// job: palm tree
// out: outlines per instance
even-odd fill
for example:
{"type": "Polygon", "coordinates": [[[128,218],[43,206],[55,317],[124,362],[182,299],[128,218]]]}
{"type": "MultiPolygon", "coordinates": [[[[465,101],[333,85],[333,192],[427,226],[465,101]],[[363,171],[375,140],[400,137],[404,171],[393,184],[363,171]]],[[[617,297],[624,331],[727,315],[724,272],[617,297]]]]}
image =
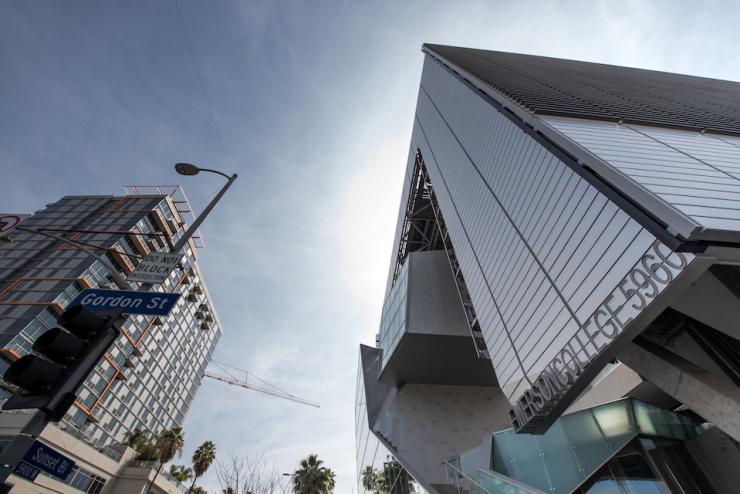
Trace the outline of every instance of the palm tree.
{"type": "Polygon", "coordinates": [[[323,461],[318,459],[317,454],[312,454],[300,461],[300,468],[294,472],[292,477],[294,490],[295,494],[332,494],[335,486],[334,472],[330,469],[323,466],[323,461]]]}
{"type": "Polygon", "coordinates": [[[147,442],[148,438],[148,433],[144,430],[140,428],[135,429],[124,434],[124,440],[123,444],[139,452],[139,449],[147,442]]]}
{"type": "Polygon", "coordinates": [[[169,473],[173,478],[179,482],[184,482],[192,478],[193,478],[193,470],[183,465],[170,465],[169,473]]]}
{"type": "Polygon", "coordinates": [[[147,491],[150,492],[153,484],[160,472],[163,465],[171,460],[177,455],[181,454],[184,443],[184,434],[181,427],[176,427],[162,432],[157,441],[158,457],[159,465],[154,476],[150,482],[147,491]]]}
{"type": "Polygon", "coordinates": [[[193,493],[193,489],[195,485],[196,480],[206,472],[216,458],[216,449],[215,444],[211,441],[205,441],[202,445],[197,448],[194,453],[192,458],[194,474],[193,481],[191,486],[188,492],[193,493]]]}
{"type": "Polygon", "coordinates": [[[136,459],[143,461],[152,462],[157,461],[159,455],[157,445],[151,441],[147,439],[139,445],[137,449],[138,453],[136,459]]]}
{"type": "Polygon", "coordinates": [[[363,487],[368,491],[373,492],[377,492],[376,486],[377,484],[378,472],[371,466],[369,465],[365,467],[362,473],[361,482],[363,487]]]}
{"type": "Polygon", "coordinates": [[[208,494],[206,490],[203,487],[199,486],[194,486],[196,487],[192,488],[192,494],[208,494]]]}
{"type": "Polygon", "coordinates": [[[413,479],[398,461],[394,458],[388,457],[388,461],[384,463],[383,469],[378,476],[378,488],[379,492],[390,494],[410,494],[413,490],[413,479]]]}
{"type": "Polygon", "coordinates": [[[325,478],[325,484],[326,494],[333,493],[336,483],[335,474],[330,468],[326,468],[324,472],[325,478]]]}

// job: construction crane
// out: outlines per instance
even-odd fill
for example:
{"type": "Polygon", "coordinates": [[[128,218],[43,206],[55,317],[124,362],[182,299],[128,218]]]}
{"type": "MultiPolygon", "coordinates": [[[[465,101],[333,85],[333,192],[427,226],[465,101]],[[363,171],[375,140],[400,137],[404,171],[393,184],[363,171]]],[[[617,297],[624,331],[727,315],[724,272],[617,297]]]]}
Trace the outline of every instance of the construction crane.
{"type": "Polygon", "coordinates": [[[273,396],[285,399],[310,406],[320,408],[319,404],[315,402],[292,395],[243,370],[224,363],[217,362],[212,360],[211,363],[219,367],[226,375],[216,373],[206,370],[205,377],[220,381],[230,385],[236,386],[256,391],[273,396]],[[244,378],[241,379],[231,374],[226,368],[232,369],[244,374],[244,378]],[[250,375],[255,379],[265,385],[258,385],[247,382],[250,375]]]}

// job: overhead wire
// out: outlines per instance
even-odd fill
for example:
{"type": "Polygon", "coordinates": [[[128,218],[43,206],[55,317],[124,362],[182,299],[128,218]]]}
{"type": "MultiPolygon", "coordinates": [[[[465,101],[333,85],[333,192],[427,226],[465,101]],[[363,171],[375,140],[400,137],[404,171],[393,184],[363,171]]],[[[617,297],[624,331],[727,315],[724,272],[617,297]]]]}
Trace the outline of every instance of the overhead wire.
{"type": "Polygon", "coordinates": [[[227,165],[232,166],[219,123],[209,97],[204,81],[201,70],[194,52],[192,42],[185,24],[183,16],[179,4],[179,0],[173,0],[178,14],[178,18],[183,31],[191,58],[198,77],[199,82],[205,99],[206,104],[208,107],[216,130],[227,165]]]}

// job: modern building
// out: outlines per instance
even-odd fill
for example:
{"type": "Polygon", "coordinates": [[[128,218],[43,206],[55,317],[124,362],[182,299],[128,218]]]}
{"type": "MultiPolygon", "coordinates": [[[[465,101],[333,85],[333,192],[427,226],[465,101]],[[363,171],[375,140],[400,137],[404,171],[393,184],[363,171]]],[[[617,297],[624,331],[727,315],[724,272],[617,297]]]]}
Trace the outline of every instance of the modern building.
{"type": "Polygon", "coordinates": [[[376,348],[361,345],[357,400],[358,492],[373,492],[362,483],[362,471],[373,462],[371,434],[413,476],[418,487],[428,492],[677,493],[738,492],[737,467],[740,463],[740,216],[740,83],[575,61],[436,45],[423,45],[425,59],[376,348]]]}
{"type": "MultiPolygon", "coordinates": [[[[121,336],[85,383],[74,405],[57,426],[80,440],[78,446],[84,450],[90,446],[118,461],[122,455],[118,446],[129,432],[140,428],[154,435],[183,423],[222,331],[198,264],[197,251],[203,240],[197,237],[190,240],[181,263],[161,285],[156,285],[152,290],[183,294],[167,317],[128,316],[121,325],[121,336]]],[[[101,262],[65,243],[32,233],[16,231],[11,234],[13,243],[0,245],[0,372],[4,372],[10,363],[29,352],[35,337],[56,325],[56,318],[82,289],[91,287],[116,288],[109,273],[101,262]]],[[[102,254],[124,276],[132,272],[142,257],[152,251],[164,251],[183,234],[191,214],[188,201],[179,187],[126,187],[124,196],[67,196],[35,213],[24,222],[25,227],[65,236],[102,254]]],[[[17,414],[1,413],[0,428],[6,430],[18,429],[17,414]]],[[[3,400],[10,396],[13,386],[0,382],[3,400]]],[[[85,461],[84,456],[73,450],[67,452],[85,461]]],[[[108,480],[103,473],[98,473],[104,484],[108,480]]]]}

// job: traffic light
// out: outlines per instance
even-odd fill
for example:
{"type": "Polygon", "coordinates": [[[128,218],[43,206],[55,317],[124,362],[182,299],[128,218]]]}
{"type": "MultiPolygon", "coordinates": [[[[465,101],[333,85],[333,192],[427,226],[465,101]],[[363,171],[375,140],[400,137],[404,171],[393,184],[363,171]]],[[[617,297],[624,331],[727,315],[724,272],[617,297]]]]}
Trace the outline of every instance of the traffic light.
{"type": "Polygon", "coordinates": [[[2,405],[3,410],[20,409],[42,409],[52,421],[59,421],[76,399],[76,392],[107,350],[119,335],[119,330],[113,325],[121,314],[121,310],[98,312],[89,311],[79,304],[66,310],[56,321],[61,326],[49,330],[39,336],[32,346],[33,353],[24,356],[9,366],[4,375],[4,380],[15,385],[20,389],[2,405]]]}

